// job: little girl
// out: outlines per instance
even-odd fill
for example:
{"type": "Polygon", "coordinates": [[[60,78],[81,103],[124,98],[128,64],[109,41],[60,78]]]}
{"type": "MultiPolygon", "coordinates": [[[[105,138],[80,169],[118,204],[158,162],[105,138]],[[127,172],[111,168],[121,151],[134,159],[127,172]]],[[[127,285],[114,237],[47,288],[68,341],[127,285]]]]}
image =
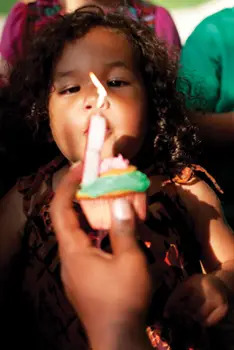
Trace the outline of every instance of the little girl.
{"type": "Polygon", "coordinates": [[[57,18],[61,14],[67,13],[75,10],[80,7],[92,4],[102,6],[108,10],[119,7],[128,7],[130,15],[137,20],[145,22],[154,29],[156,34],[167,42],[170,47],[173,46],[180,48],[180,39],[175,25],[168,11],[161,7],[151,5],[138,0],[65,0],[34,0],[30,1],[20,1],[15,4],[10,13],[7,19],[4,27],[0,44],[0,73],[5,77],[10,64],[11,67],[17,62],[19,58],[23,58],[27,49],[28,43],[31,39],[33,34],[41,27],[45,24],[57,18]]]}
{"type": "MultiPolygon", "coordinates": [[[[217,324],[226,314],[228,293],[234,293],[234,239],[231,229],[225,224],[219,201],[208,185],[197,177],[192,162],[197,143],[195,131],[189,122],[180,96],[176,91],[176,66],[170,60],[163,44],[155,38],[151,30],[137,22],[117,14],[104,15],[100,9],[94,7],[93,11],[78,11],[60,18],[40,33],[30,47],[29,53],[11,73],[8,95],[10,105],[9,120],[17,113],[18,119],[14,119],[16,129],[24,117],[34,133],[45,135],[58,146],[57,157],[32,176],[21,179],[18,186],[12,189],[1,202],[0,220],[1,230],[1,269],[5,284],[5,306],[11,334],[16,322],[15,340],[31,349],[89,349],[82,327],[64,293],[61,281],[57,245],[49,214],[51,200],[58,183],[66,172],[70,163],[83,160],[90,117],[96,105],[97,93],[88,76],[92,70],[107,90],[108,96],[102,111],[108,126],[108,134],[103,147],[102,158],[111,157],[120,153],[150,177],[148,217],[139,233],[139,242],[147,257],[153,281],[153,296],[147,319],[147,331],[155,348],[176,350],[209,349],[208,327],[217,324]],[[200,261],[207,273],[202,274],[200,261]],[[7,273],[13,277],[7,279],[7,273]]],[[[107,232],[92,232],[84,218],[82,224],[96,246],[108,251],[109,241],[107,232]]],[[[8,142],[15,143],[10,133],[8,142]]],[[[78,214],[82,210],[75,204],[78,214]]]]}

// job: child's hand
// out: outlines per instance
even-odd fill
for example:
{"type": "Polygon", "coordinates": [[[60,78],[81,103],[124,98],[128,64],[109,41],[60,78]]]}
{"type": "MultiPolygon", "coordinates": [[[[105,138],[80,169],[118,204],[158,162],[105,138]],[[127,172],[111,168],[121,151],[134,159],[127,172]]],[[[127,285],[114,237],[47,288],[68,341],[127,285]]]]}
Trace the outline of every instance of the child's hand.
{"type": "Polygon", "coordinates": [[[223,283],[215,276],[211,274],[203,275],[198,274],[193,276],[192,276],[182,283],[174,290],[169,298],[165,308],[164,315],[166,317],[171,317],[183,315],[191,318],[207,327],[214,325],[220,321],[226,314],[228,310],[227,293],[223,283]]]}

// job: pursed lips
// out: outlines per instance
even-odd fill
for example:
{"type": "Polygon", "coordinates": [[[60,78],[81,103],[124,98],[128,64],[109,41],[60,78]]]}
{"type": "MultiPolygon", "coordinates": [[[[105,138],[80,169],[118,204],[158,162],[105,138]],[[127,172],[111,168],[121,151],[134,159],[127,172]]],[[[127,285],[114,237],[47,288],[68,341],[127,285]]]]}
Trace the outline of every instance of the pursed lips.
{"type": "MultiPolygon", "coordinates": [[[[112,129],[109,127],[107,127],[105,137],[105,139],[109,137],[109,136],[112,132],[112,129]]],[[[85,129],[84,134],[86,136],[87,136],[89,131],[89,127],[85,129]]]]}

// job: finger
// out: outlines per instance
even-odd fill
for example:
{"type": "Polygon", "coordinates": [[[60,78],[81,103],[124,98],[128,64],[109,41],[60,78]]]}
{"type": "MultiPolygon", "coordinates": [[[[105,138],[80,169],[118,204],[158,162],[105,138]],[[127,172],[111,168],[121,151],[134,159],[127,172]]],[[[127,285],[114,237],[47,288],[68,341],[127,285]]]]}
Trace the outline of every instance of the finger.
{"type": "Polygon", "coordinates": [[[144,221],[146,218],[146,194],[144,193],[139,193],[135,195],[133,201],[133,206],[140,220],[144,221]]]}
{"type": "Polygon", "coordinates": [[[228,306],[227,304],[223,304],[218,307],[214,308],[213,307],[210,311],[202,320],[203,325],[207,327],[208,327],[212,326],[216,324],[222,319],[226,316],[228,310],[228,306]]]}
{"type": "Polygon", "coordinates": [[[78,215],[73,208],[73,201],[75,192],[79,183],[80,183],[82,170],[82,165],[80,164],[75,167],[71,167],[68,172],[61,181],[57,188],[53,199],[51,205],[50,211],[52,222],[59,245],[60,250],[70,252],[90,245],[90,241],[86,235],[79,226],[78,215]],[[77,241],[80,243],[77,245],[77,241]]]}
{"type": "Polygon", "coordinates": [[[132,207],[127,199],[123,198],[118,198],[113,201],[111,210],[112,212],[112,223],[110,233],[110,237],[112,248],[114,255],[118,255],[130,249],[134,248],[139,250],[135,234],[135,213],[132,207]]]}

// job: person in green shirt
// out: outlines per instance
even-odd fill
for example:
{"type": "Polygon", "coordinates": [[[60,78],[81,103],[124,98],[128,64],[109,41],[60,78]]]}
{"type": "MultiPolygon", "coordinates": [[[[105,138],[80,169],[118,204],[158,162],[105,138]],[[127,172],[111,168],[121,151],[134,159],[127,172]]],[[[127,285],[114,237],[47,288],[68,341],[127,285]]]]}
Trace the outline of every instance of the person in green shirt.
{"type": "Polygon", "coordinates": [[[188,106],[197,112],[193,114],[193,120],[199,128],[201,137],[203,141],[205,161],[209,171],[214,175],[224,191],[223,200],[223,206],[228,221],[234,228],[234,8],[227,8],[208,17],[200,23],[188,39],[182,51],[179,74],[178,85],[178,89],[187,95],[187,100],[188,106]]]}

